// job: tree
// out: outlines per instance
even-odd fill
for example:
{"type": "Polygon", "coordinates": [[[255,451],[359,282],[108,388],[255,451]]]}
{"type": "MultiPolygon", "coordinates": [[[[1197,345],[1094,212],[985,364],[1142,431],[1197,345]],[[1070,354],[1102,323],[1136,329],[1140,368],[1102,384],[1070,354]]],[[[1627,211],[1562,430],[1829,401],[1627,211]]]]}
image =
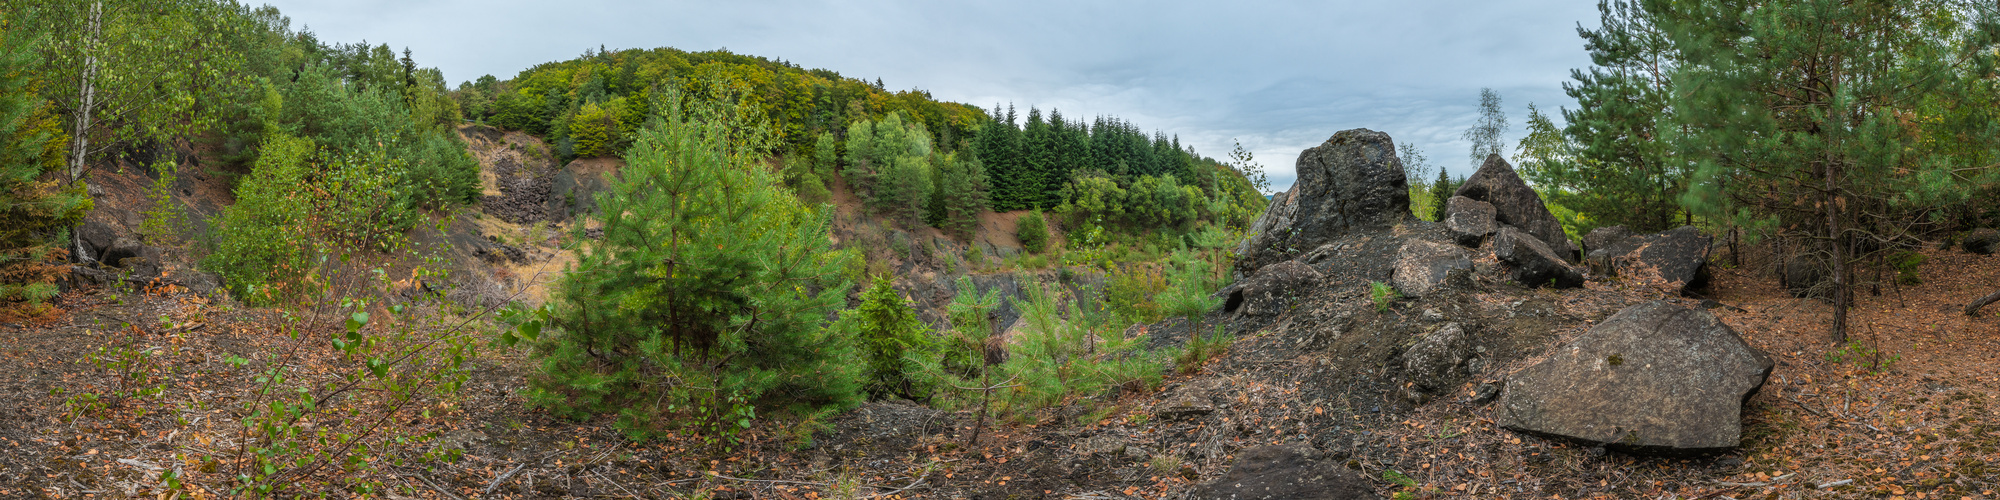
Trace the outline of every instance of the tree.
{"type": "Polygon", "coordinates": [[[1435,210],[1437,202],[1434,198],[1430,188],[1420,180],[1427,178],[1434,167],[1430,164],[1421,149],[1412,142],[1403,142],[1398,144],[1398,155],[1405,169],[1406,178],[1412,180],[1409,184],[1412,214],[1424,220],[1442,221],[1442,211],[1435,210]]]}
{"type": "Polygon", "coordinates": [[[1671,41],[1679,60],[1669,73],[1673,156],[1696,166],[1682,202],[1699,215],[1736,224],[1763,226],[1823,258],[1829,267],[1835,310],[1831,331],[1834,343],[1845,342],[1855,266],[1886,250],[1919,243],[1918,230],[1930,222],[1929,207],[1966,200],[1981,186],[1995,182],[2000,166],[1988,164],[1993,146],[1991,122],[1924,126],[1932,106],[1992,105],[1976,96],[1991,85],[2000,46],[2000,19],[1990,6],[1941,0],[1888,0],[1877,2],[1809,0],[1744,5],[1720,0],[1699,2],[1647,2],[1647,12],[1671,41]],[[1985,153],[1930,150],[1934,139],[1984,133],[1985,153]]]}
{"type": "Polygon", "coordinates": [[[662,114],[638,134],[620,179],[598,201],[604,215],[602,240],[583,249],[575,269],[560,278],[550,322],[560,333],[543,336],[534,347],[542,365],[527,394],[534,403],[570,417],[617,412],[617,426],[635,439],[655,435],[678,422],[689,422],[713,435],[730,435],[747,426],[759,408],[785,407],[802,412],[847,408],[859,402],[860,373],[847,362],[856,356],[850,338],[823,325],[847,293],[826,238],[831,214],[802,206],[778,189],[765,169],[754,167],[764,132],[731,106],[697,102],[684,117],[678,96],[669,91],[655,108],[662,114]]]}
{"type": "Polygon", "coordinates": [[[1490,155],[1504,154],[1503,137],[1508,127],[1507,119],[1501,103],[1501,96],[1490,88],[1482,88],[1478,110],[1480,116],[1475,126],[1468,128],[1461,137],[1471,143],[1470,157],[1473,165],[1478,166],[1490,155]]]}
{"type": "Polygon", "coordinates": [[[1031,203],[1026,200],[1032,192],[1032,181],[1027,176],[1023,155],[1023,133],[1016,123],[1016,114],[1011,106],[1006,110],[1004,117],[996,104],[992,117],[979,131],[975,137],[974,150],[977,158],[987,171],[991,181],[992,208],[997,211],[1013,211],[1029,208],[1031,203]]]}
{"type": "Polygon", "coordinates": [[[890,274],[875,275],[872,286],[862,294],[860,306],[842,313],[840,328],[852,329],[862,348],[868,367],[865,390],[875,399],[885,399],[893,396],[911,400],[925,399],[930,391],[917,385],[909,375],[916,372],[918,366],[908,358],[914,356],[920,358],[932,351],[928,327],[917,319],[911,303],[893,288],[890,274]]]}
{"type": "Polygon", "coordinates": [[[43,180],[44,176],[61,170],[65,166],[60,118],[33,91],[36,84],[28,70],[35,54],[31,35],[19,27],[18,13],[0,13],[0,222],[0,271],[9,278],[4,295],[19,295],[38,303],[37,296],[54,295],[54,281],[68,272],[64,266],[46,266],[55,254],[52,242],[58,231],[79,222],[93,204],[80,185],[65,186],[43,180]],[[16,288],[41,292],[15,294],[16,288]]]}
{"type": "Polygon", "coordinates": [[[1456,190],[1456,185],[1449,178],[1445,170],[1439,167],[1437,177],[1431,184],[1429,198],[1432,204],[1430,211],[1439,221],[1444,220],[1449,199],[1456,190]]]}
{"type": "Polygon", "coordinates": [[[1017,236],[1022,243],[1025,250],[1031,253],[1040,253],[1046,250],[1049,236],[1045,220],[1041,211],[1035,210],[1021,216],[1017,221],[1017,236]]]}

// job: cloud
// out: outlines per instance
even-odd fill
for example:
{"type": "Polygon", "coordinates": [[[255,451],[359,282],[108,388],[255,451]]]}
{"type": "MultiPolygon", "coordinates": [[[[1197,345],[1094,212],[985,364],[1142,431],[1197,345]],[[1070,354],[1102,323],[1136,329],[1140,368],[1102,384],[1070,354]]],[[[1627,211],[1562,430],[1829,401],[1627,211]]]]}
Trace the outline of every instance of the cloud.
{"type": "Polygon", "coordinates": [[[1367,1],[1162,2],[1155,1],[871,2],[804,0],[709,2],[576,1],[553,5],[541,2],[448,0],[281,1],[269,2],[328,42],[366,41],[411,48],[422,65],[439,67],[454,82],[489,74],[505,79],[538,63],[569,59],[598,48],[728,49],[868,79],[881,78],[890,89],[924,88],[939,98],[990,108],[995,103],[1062,109],[1068,117],[1119,116],[1148,129],[1166,130],[1205,155],[1222,158],[1237,139],[1265,165],[1275,187],[1289,186],[1297,154],[1345,128],[1367,127],[1418,145],[1455,175],[1468,175],[1472,167],[1459,133],[1475,122],[1478,89],[1489,86],[1502,94],[1518,141],[1529,101],[1550,112],[1573,101],[1560,92],[1569,70],[1589,65],[1574,27],[1598,24],[1594,4],[1572,0],[1371,2],[1367,1]]]}

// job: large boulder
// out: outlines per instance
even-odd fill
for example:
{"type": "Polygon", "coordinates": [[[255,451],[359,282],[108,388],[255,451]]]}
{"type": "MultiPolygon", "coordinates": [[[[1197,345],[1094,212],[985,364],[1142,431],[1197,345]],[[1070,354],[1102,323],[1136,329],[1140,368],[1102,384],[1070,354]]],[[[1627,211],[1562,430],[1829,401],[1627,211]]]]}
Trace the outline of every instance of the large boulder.
{"type": "Polygon", "coordinates": [[[1430,295],[1444,284],[1452,271],[1459,270],[1469,273],[1473,266],[1466,251],[1456,246],[1413,239],[1402,245],[1392,276],[1392,284],[1401,295],[1415,297],[1430,295]]]}
{"type": "Polygon", "coordinates": [[[1568,264],[1539,239],[1512,227],[1505,227],[1497,231],[1493,239],[1493,249],[1495,257],[1512,265],[1509,278],[1524,285],[1532,287],[1545,285],[1557,288],[1573,288],[1581,286],[1584,280],[1582,271],[1568,264]]]}
{"type": "Polygon", "coordinates": [[[1621,225],[1614,225],[1594,229],[1585,235],[1583,239],[1583,251],[1587,253],[1593,253],[1607,248],[1634,235],[1634,233],[1621,225]]]}
{"type": "Polygon", "coordinates": [[[1296,163],[1298,178],[1293,188],[1281,199],[1277,198],[1253,226],[1253,233],[1238,249],[1239,258],[1234,270],[1238,277],[1252,275],[1259,268],[1296,257],[1299,252],[1309,251],[1355,229],[1392,226],[1410,213],[1407,179],[1391,138],[1387,134],[1366,129],[1340,131],[1322,144],[1302,152],[1296,163]]]}
{"type": "Polygon", "coordinates": [[[1458,323],[1450,323],[1426,335],[1403,354],[1405,377],[1409,384],[1404,387],[1403,396],[1411,402],[1420,404],[1457,386],[1467,376],[1466,363],[1475,356],[1472,339],[1465,328],[1458,323]]]}
{"type": "Polygon", "coordinates": [[[1996,249],[2000,249],[2000,232],[1992,228],[1979,228],[1970,232],[1962,242],[1962,246],[1965,251],[1977,254],[1988,255],[1995,253],[1996,249]]]}
{"type": "Polygon", "coordinates": [[[1338,464],[1322,462],[1309,455],[1317,453],[1282,446],[1268,445],[1244,450],[1239,453],[1229,472],[1215,482],[1198,486],[1191,497],[1202,500],[1247,500],[1270,499],[1324,500],[1354,500],[1379,499],[1370,483],[1357,473],[1338,464]]]}
{"type": "Polygon", "coordinates": [[[1453,196],[1447,200],[1446,211],[1443,219],[1447,229],[1458,244],[1471,248],[1478,248],[1486,238],[1497,230],[1496,208],[1493,204],[1461,196],[1453,196]]]}
{"type": "Polygon", "coordinates": [[[1832,274],[1824,256],[1808,253],[1795,255],[1786,259],[1781,276],[1781,284],[1791,296],[1801,298],[1828,298],[1832,296],[1832,274]]]}
{"type": "Polygon", "coordinates": [[[1224,305],[1226,311],[1234,312],[1240,309],[1243,313],[1255,316],[1277,314],[1288,309],[1292,300],[1310,289],[1322,279],[1322,274],[1311,267],[1295,260],[1291,260],[1263,267],[1229,294],[1224,305]]]}
{"type": "Polygon", "coordinates": [[[1702,285],[1707,279],[1705,266],[1713,239],[1703,235],[1694,226],[1683,226],[1676,229],[1659,233],[1627,237],[1601,250],[1592,250],[1589,263],[1593,270],[1604,274],[1649,279],[1656,277],[1678,290],[1702,285]]]}
{"type": "Polygon", "coordinates": [[[1762,386],[1774,365],[1765,353],[1747,345],[1738,334],[1708,311],[1655,300],[1620,311],[1554,352],[1551,356],[1510,376],[1500,400],[1500,423],[1508,429],[1642,453],[1696,453],[1726,450],[1738,446],[1742,435],[1741,415],[1744,402],[1762,386]]]}
{"type": "Polygon", "coordinates": [[[1560,221],[1549,211],[1538,193],[1526,184],[1506,161],[1497,155],[1490,155],[1480,167],[1454,194],[1494,205],[1497,222],[1519,228],[1538,239],[1566,261],[1576,261],[1576,248],[1568,240],[1560,221]]]}

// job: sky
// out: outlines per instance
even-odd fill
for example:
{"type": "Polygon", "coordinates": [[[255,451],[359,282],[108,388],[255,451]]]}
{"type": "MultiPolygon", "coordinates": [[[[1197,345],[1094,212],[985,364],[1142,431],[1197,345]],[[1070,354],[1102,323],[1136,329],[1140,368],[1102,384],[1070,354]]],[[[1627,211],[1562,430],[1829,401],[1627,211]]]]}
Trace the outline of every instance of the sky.
{"type": "Polygon", "coordinates": [[[505,80],[538,63],[574,59],[588,50],[669,47],[692,51],[724,49],[883,82],[889,90],[925,89],[937,98],[991,109],[995,104],[1058,109],[1072,119],[1111,115],[1173,135],[1202,154],[1226,161],[1236,142],[1252,153],[1278,191],[1292,185],[1298,154],[1344,129],[1365,128],[1386,132],[1399,144],[1412,143],[1455,177],[1477,169],[1461,133],[1475,123],[1481,87],[1500,93],[1509,122],[1508,148],[1522,137],[1530,102],[1561,123],[1559,108],[1575,104],[1561,89],[1573,69],[1590,65],[1575,29],[1599,25],[1595,2],[1587,0],[1364,0],[1191,2],[1158,1],[880,1],[744,0],[707,2],[579,0],[540,3],[515,0],[281,0],[267,2],[326,42],[387,44],[397,51],[409,47],[420,66],[438,67],[452,85],[488,74],[505,80]]]}

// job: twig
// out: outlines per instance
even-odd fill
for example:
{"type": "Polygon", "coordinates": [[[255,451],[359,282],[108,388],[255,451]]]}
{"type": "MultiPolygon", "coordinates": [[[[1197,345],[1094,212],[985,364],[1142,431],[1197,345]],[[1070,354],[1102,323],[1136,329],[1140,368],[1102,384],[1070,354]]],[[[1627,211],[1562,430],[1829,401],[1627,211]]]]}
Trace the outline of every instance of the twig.
{"type": "Polygon", "coordinates": [[[626,488],[619,483],[606,476],[600,472],[595,470],[590,471],[601,478],[622,490],[626,491],[629,494],[633,495],[634,498],[644,498],[644,497],[626,488]]]}
{"type": "Polygon", "coordinates": [[[1767,487],[1784,481],[1796,475],[1795,473],[1778,476],[1766,482],[1746,483],[1722,482],[1716,482],[1717,485],[1732,487],[1767,487]]]}
{"type": "Polygon", "coordinates": [[[482,495],[490,495],[500,484],[520,471],[525,467],[525,464],[519,464],[511,470],[499,476],[494,480],[483,490],[482,495]]]}
{"type": "Polygon", "coordinates": [[[1845,485],[1853,483],[1853,480],[1849,479],[1840,480],[1818,485],[1817,489],[1827,489],[1845,485]]]}
{"type": "Polygon", "coordinates": [[[456,500],[463,500],[463,498],[434,483],[427,478],[421,475],[411,475],[411,477],[418,479],[435,490],[449,498],[456,500]]]}

